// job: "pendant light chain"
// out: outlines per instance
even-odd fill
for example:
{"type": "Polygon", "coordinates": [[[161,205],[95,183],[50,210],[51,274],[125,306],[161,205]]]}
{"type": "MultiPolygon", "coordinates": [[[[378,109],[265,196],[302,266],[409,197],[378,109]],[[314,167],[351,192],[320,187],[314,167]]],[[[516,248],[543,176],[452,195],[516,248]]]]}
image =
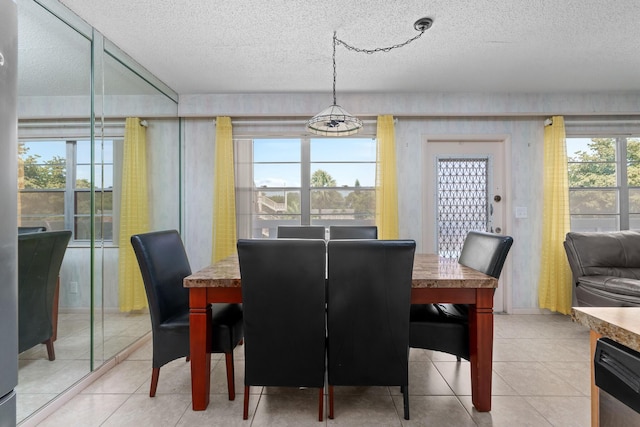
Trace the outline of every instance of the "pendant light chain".
{"type": "Polygon", "coordinates": [[[335,105],[337,104],[336,99],[336,80],[337,76],[336,63],[336,47],[338,39],[337,38],[337,33],[338,32],[334,31],[333,40],[333,104],[335,105]]]}
{"type": "Polygon", "coordinates": [[[420,38],[428,28],[422,28],[419,34],[402,43],[397,44],[387,47],[381,48],[367,49],[359,48],[352,46],[340,39],[336,38],[336,33],[334,30],[334,58],[335,56],[335,45],[340,44],[349,50],[358,52],[362,53],[371,54],[381,52],[388,52],[394,49],[403,47],[420,38]]]}

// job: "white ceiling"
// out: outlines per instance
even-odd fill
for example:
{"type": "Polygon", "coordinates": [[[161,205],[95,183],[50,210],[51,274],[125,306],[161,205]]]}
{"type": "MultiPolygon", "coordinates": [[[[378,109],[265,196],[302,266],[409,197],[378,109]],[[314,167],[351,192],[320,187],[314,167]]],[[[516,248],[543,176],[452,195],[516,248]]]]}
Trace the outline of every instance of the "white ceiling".
{"type": "Polygon", "coordinates": [[[60,0],[68,7],[180,94],[298,92],[331,92],[332,80],[332,39],[334,29],[339,38],[355,46],[368,49],[401,43],[417,34],[412,25],[421,17],[432,17],[435,23],[420,39],[403,48],[371,55],[350,51],[341,46],[337,48],[337,92],[558,92],[640,91],[640,1],[636,0],[357,0],[240,1],[196,0],[60,0]]]}

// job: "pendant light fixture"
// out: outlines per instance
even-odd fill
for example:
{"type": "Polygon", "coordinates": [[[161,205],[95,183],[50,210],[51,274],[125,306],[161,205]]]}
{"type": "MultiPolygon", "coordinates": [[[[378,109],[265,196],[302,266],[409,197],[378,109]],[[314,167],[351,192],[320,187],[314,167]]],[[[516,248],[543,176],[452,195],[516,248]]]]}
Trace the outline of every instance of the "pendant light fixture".
{"type": "Polygon", "coordinates": [[[333,104],[316,115],[307,121],[307,130],[313,134],[325,136],[346,136],[356,134],[362,127],[362,121],[349,113],[336,103],[336,79],[337,75],[336,62],[336,47],[339,43],[349,50],[370,54],[380,52],[387,52],[396,48],[402,47],[421,37],[425,31],[431,27],[433,23],[432,18],[422,18],[414,23],[414,28],[421,33],[403,43],[384,48],[366,49],[356,48],[337,38],[337,34],[334,30],[333,39],[333,104]]]}

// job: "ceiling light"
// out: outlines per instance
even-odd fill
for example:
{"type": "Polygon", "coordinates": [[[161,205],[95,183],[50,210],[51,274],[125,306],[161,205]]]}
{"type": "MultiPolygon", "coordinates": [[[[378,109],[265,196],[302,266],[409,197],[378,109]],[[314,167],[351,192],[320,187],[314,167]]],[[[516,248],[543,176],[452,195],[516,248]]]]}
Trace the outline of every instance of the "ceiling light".
{"type": "Polygon", "coordinates": [[[333,104],[316,115],[307,121],[307,130],[313,134],[325,136],[345,136],[357,133],[362,127],[362,121],[349,113],[337,104],[336,97],[336,45],[340,44],[349,50],[370,54],[380,52],[387,52],[396,48],[402,47],[421,37],[425,31],[431,27],[433,22],[432,18],[422,18],[414,23],[414,28],[421,33],[406,41],[406,42],[383,48],[377,48],[369,50],[354,47],[337,38],[336,32],[334,30],[333,41],[333,104]]]}

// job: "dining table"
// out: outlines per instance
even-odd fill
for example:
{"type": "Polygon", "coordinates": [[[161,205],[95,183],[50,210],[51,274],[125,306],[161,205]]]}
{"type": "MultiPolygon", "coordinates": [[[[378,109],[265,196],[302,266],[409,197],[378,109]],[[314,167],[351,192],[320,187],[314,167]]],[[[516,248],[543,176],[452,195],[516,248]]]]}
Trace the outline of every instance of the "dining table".
{"type": "MultiPolygon", "coordinates": [[[[415,254],[412,277],[411,304],[438,303],[460,303],[469,305],[470,365],[473,404],[477,411],[486,412],[491,410],[493,331],[493,301],[494,291],[498,284],[498,279],[458,263],[456,259],[446,258],[433,254],[415,254]]],[[[210,346],[211,303],[242,303],[242,287],[238,258],[236,254],[208,266],[184,278],[183,285],[189,289],[190,313],[190,351],[192,398],[192,408],[196,411],[205,410],[209,404],[211,363],[210,346]]]]}

